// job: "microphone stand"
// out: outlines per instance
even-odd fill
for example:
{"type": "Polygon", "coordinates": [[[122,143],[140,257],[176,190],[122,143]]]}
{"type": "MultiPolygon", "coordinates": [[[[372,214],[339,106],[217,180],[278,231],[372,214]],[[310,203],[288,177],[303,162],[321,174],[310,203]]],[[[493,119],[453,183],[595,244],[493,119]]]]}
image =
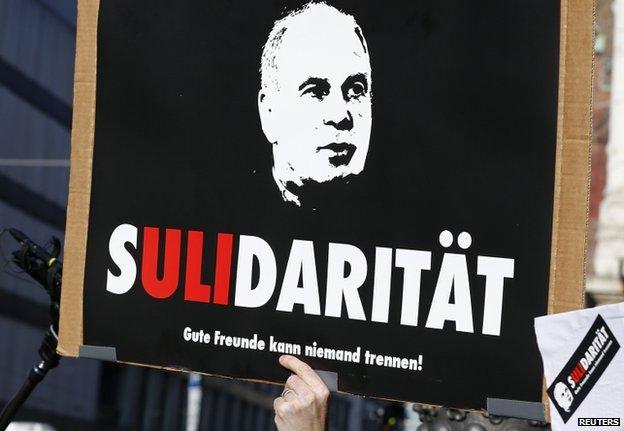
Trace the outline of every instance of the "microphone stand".
{"type": "Polygon", "coordinates": [[[15,229],[7,230],[20,245],[20,249],[12,253],[13,257],[12,262],[42,285],[50,297],[50,311],[51,323],[46,331],[38,352],[41,360],[31,368],[23,385],[0,413],[0,431],[4,431],[11,422],[17,412],[32,392],[38,383],[42,381],[49,371],[58,365],[61,356],[56,353],[58,341],[58,333],[60,302],[62,262],[57,259],[60,252],[60,241],[56,238],[52,239],[52,251],[48,252],[45,248],[39,246],[21,232],[15,229]]]}

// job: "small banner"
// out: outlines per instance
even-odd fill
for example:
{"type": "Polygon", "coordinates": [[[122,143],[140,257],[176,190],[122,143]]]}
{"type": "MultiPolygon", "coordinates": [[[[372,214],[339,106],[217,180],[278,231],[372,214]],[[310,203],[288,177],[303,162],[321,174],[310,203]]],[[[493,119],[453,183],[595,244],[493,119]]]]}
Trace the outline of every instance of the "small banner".
{"type": "Polygon", "coordinates": [[[584,427],[606,426],[609,430],[622,429],[621,423],[624,412],[624,385],[621,378],[624,372],[624,356],[620,351],[620,344],[624,338],[624,326],[621,321],[624,316],[624,303],[620,304],[537,318],[535,324],[539,347],[543,357],[546,379],[549,385],[547,392],[551,402],[551,416],[553,429],[589,429],[584,427]]]}

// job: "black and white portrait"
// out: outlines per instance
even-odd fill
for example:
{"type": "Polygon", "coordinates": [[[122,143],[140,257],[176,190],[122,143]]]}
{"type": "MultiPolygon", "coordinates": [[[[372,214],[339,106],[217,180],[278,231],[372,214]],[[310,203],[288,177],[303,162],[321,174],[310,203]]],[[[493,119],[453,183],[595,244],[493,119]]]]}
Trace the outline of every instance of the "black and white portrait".
{"type": "Polygon", "coordinates": [[[570,412],[570,408],[574,400],[574,397],[571,391],[566,384],[562,382],[558,382],[555,386],[553,394],[556,402],[565,412],[570,412]]]}
{"type": "Polygon", "coordinates": [[[305,205],[300,193],[311,183],[328,183],[346,180],[364,171],[369,145],[372,120],[372,79],[369,52],[363,32],[353,17],[323,2],[311,2],[291,12],[276,22],[264,46],[261,62],[261,86],[258,96],[258,108],[264,134],[272,146],[273,165],[272,174],[276,185],[284,201],[300,206],[305,205]]]}

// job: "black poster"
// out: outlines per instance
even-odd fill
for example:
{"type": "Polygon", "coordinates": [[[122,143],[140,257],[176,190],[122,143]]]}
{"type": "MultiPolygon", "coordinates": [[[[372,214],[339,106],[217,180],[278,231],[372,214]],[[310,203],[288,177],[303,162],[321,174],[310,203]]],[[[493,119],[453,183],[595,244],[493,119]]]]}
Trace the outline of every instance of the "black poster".
{"type": "Polygon", "coordinates": [[[117,360],[187,369],[228,376],[283,382],[288,374],[276,361],[282,352],[295,354],[318,370],[337,372],[339,390],[358,394],[468,408],[485,408],[487,398],[541,401],[542,370],[533,330],[533,318],[547,313],[556,140],[560,4],[555,0],[442,0],[296,2],[292,1],[145,1],[105,0],[99,6],[95,138],[84,294],[84,344],[115,347],[117,360]]]}

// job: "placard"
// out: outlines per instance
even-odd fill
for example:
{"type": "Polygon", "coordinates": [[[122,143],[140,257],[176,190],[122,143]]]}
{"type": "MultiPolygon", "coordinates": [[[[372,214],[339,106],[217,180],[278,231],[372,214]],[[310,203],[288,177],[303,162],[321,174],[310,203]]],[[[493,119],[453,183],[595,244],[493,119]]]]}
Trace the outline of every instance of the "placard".
{"type": "Polygon", "coordinates": [[[483,410],[490,399],[542,402],[542,371],[532,323],[537,315],[581,306],[588,163],[592,9],[580,1],[425,1],[229,2],[80,1],[70,195],[63,294],[60,353],[93,357],[94,350],[118,361],[280,383],[288,376],[276,363],[280,353],[296,354],[316,369],[336,373],[338,390],[349,393],[483,410]]]}

